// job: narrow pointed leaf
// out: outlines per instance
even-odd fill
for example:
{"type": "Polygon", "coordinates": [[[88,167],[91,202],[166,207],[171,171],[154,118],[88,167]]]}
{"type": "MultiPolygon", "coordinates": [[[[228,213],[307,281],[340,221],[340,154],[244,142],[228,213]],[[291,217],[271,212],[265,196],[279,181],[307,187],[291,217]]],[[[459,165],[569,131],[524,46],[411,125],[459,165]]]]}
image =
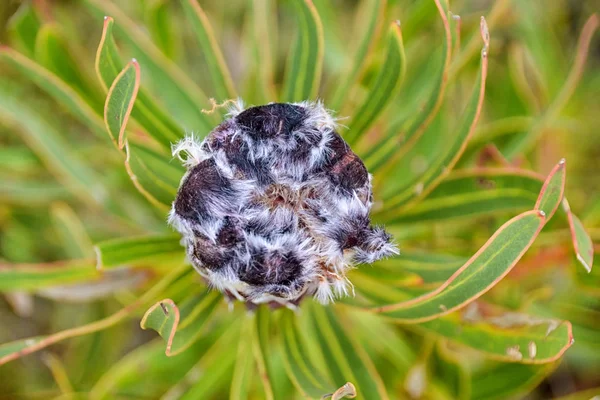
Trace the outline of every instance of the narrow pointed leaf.
{"type": "Polygon", "coordinates": [[[372,149],[368,151],[364,158],[369,171],[377,171],[386,164],[386,168],[380,173],[386,174],[398,159],[413,147],[416,142],[425,131],[441,107],[448,79],[447,78],[451,57],[451,44],[452,38],[448,18],[449,7],[446,0],[437,0],[435,1],[444,29],[444,39],[442,49],[442,59],[440,65],[439,72],[434,80],[431,92],[428,96],[424,106],[418,110],[418,117],[404,130],[398,123],[391,126],[383,139],[378,142],[372,149]]]}
{"type": "Polygon", "coordinates": [[[276,35],[273,30],[277,25],[277,17],[275,7],[275,2],[271,0],[252,0],[253,51],[255,68],[259,77],[257,84],[259,89],[257,96],[257,102],[264,103],[271,101],[277,101],[277,93],[274,81],[274,54],[276,35]]]}
{"type": "Polygon", "coordinates": [[[158,258],[168,258],[172,261],[179,259],[183,259],[184,255],[183,249],[180,243],[180,235],[168,235],[146,236],[114,239],[98,243],[95,247],[97,258],[97,269],[117,267],[137,262],[142,262],[151,260],[156,262],[158,258]]]}
{"type": "Polygon", "coordinates": [[[182,5],[188,20],[191,24],[199,44],[209,71],[215,92],[215,97],[223,101],[229,99],[233,99],[237,97],[231,76],[222,53],[217,42],[208,18],[204,11],[196,0],[181,0],[182,5]]]}
{"type": "MultiPolygon", "coordinates": [[[[485,85],[487,74],[489,43],[489,33],[484,19],[481,18],[481,32],[484,42],[484,47],[481,53],[481,64],[477,82],[463,115],[462,121],[457,129],[450,142],[444,145],[442,153],[436,158],[434,163],[428,166],[424,172],[415,177],[408,186],[395,193],[384,193],[385,205],[388,209],[392,208],[407,207],[418,198],[425,196],[433,190],[444,178],[449,173],[460,157],[474,131],[481,113],[485,91],[485,85]],[[421,190],[415,190],[416,186],[421,186],[421,190]]],[[[438,135],[432,129],[426,133],[438,135]]],[[[409,175],[414,177],[414,172],[409,175]]]]}
{"type": "Polygon", "coordinates": [[[288,57],[283,95],[283,100],[289,102],[297,102],[307,100],[315,100],[318,91],[321,75],[324,51],[324,41],[322,24],[318,14],[311,0],[299,0],[294,2],[298,12],[299,25],[298,34],[292,47],[291,52],[288,57]]]}
{"type": "Polygon", "coordinates": [[[136,60],[132,60],[121,72],[117,77],[110,88],[106,99],[104,111],[104,118],[107,129],[114,143],[118,145],[119,149],[123,149],[125,142],[125,132],[127,124],[137,96],[140,82],[140,67],[136,60]]]}
{"type": "Polygon", "coordinates": [[[378,268],[393,273],[407,272],[416,274],[421,277],[424,284],[439,282],[443,282],[450,278],[454,272],[460,268],[468,259],[447,254],[424,253],[407,251],[403,251],[400,256],[378,262],[372,269],[378,268]]]}
{"type": "Polygon", "coordinates": [[[11,49],[0,45],[0,59],[6,61],[15,68],[54,98],[72,115],[78,119],[95,133],[102,137],[106,136],[105,129],[102,119],[96,112],[81,96],[58,77],[40,65],[11,49]]]}
{"type": "Polygon", "coordinates": [[[535,210],[523,213],[504,224],[472,258],[458,270],[441,286],[435,290],[424,295],[402,303],[375,308],[374,311],[400,322],[412,323],[428,321],[462,307],[480,296],[492,287],[510,271],[530,246],[545,223],[545,217],[535,210]]]}
{"type": "MultiPolygon", "coordinates": [[[[529,393],[556,368],[556,365],[544,365],[540,366],[530,365],[518,365],[502,363],[495,365],[491,368],[486,368],[478,371],[471,376],[472,383],[471,384],[472,389],[471,398],[483,400],[501,400],[511,398],[520,398],[529,393]]],[[[587,396],[585,400],[590,399],[587,396]]]]}
{"type": "Polygon", "coordinates": [[[565,186],[566,170],[565,160],[563,159],[558,163],[550,173],[542,188],[538,199],[535,205],[535,209],[543,211],[546,215],[547,220],[551,218],[560,204],[563,198],[565,186]]]}
{"type": "MultiPolygon", "coordinates": [[[[131,113],[131,117],[137,121],[147,132],[163,146],[167,149],[170,149],[170,144],[179,140],[182,136],[183,130],[162,107],[158,106],[142,85],[139,89],[135,105],[131,113]]],[[[124,66],[118,51],[113,35],[114,20],[110,17],[105,17],[102,35],[96,55],[95,68],[100,82],[107,91],[117,77],[124,66]]]]}
{"type": "Polygon", "coordinates": [[[588,273],[592,271],[594,255],[594,245],[589,235],[586,231],[580,219],[572,213],[568,202],[565,198],[563,201],[563,208],[567,214],[568,221],[571,235],[571,239],[578,260],[588,273]]]}
{"type": "Polygon", "coordinates": [[[424,199],[414,206],[386,220],[387,224],[423,223],[430,221],[440,221],[458,218],[470,218],[482,215],[489,215],[500,212],[511,211],[522,211],[531,208],[536,201],[542,186],[542,181],[539,175],[525,171],[510,169],[504,169],[480,168],[482,169],[458,170],[453,172],[424,199]]]}
{"type": "Polygon", "coordinates": [[[202,334],[208,321],[222,301],[222,297],[217,291],[210,291],[202,296],[197,300],[197,304],[191,311],[189,315],[184,318],[180,325],[180,311],[171,299],[165,299],[153,305],[145,314],[140,323],[141,329],[154,329],[166,342],[166,347],[165,354],[168,356],[173,356],[182,352],[191,346],[202,334]]]}
{"type": "Polygon", "coordinates": [[[0,366],[26,355],[33,353],[49,346],[67,339],[84,335],[104,330],[126,319],[141,306],[145,304],[162,292],[174,281],[180,277],[187,270],[187,266],[182,266],[172,270],[135,301],[113,314],[100,320],[45,336],[39,336],[22,339],[0,345],[0,366]]]}
{"type": "Polygon", "coordinates": [[[573,343],[572,327],[568,321],[560,322],[549,321],[545,323],[529,324],[506,327],[497,325],[485,320],[469,322],[460,320],[460,315],[454,314],[416,325],[416,329],[446,338],[454,342],[484,353],[486,357],[506,362],[511,362],[527,364],[542,364],[551,363],[559,359],[573,343]]]}
{"type": "Polygon", "coordinates": [[[72,51],[69,47],[64,35],[57,25],[52,23],[42,26],[37,36],[36,42],[35,55],[36,61],[55,74],[64,82],[79,93],[90,105],[96,107],[101,104],[100,93],[97,87],[90,82],[82,70],[72,51]]]}
{"type": "Polygon", "coordinates": [[[174,17],[172,10],[170,7],[172,3],[166,0],[152,0],[147,3],[144,19],[152,37],[153,41],[169,59],[175,60],[178,53],[180,32],[177,31],[175,24],[179,22],[174,17]]]}
{"type": "Polygon", "coordinates": [[[169,114],[173,116],[183,128],[198,130],[208,133],[213,127],[212,118],[201,112],[203,108],[209,107],[208,99],[198,86],[174,63],[165,56],[161,52],[141,30],[138,25],[113,3],[107,0],[85,0],[85,3],[96,16],[110,15],[116,22],[113,28],[132,51],[132,54],[144,68],[144,75],[151,79],[145,79],[145,83],[150,86],[155,93],[160,93],[162,104],[169,114]]]}
{"type": "Polygon", "coordinates": [[[191,383],[172,388],[164,397],[175,397],[182,400],[189,400],[219,398],[218,394],[225,392],[230,385],[237,356],[236,352],[231,350],[235,348],[240,338],[240,325],[239,321],[232,321],[229,327],[221,337],[201,358],[184,380],[191,383]]]}
{"type": "Polygon", "coordinates": [[[395,22],[391,26],[388,33],[388,38],[386,55],[378,75],[363,103],[357,109],[351,122],[348,130],[344,135],[345,140],[350,144],[357,141],[377,119],[394,98],[397,93],[404,76],[406,69],[406,61],[404,51],[404,47],[399,23],[395,22]]]}
{"type": "Polygon", "coordinates": [[[10,35],[11,42],[17,44],[19,50],[29,57],[33,57],[36,39],[37,34],[41,25],[40,19],[31,3],[22,3],[17,11],[11,18],[8,24],[7,29],[10,35]]]}
{"type": "Polygon", "coordinates": [[[166,357],[165,352],[165,346],[163,341],[159,338],[136,348],[120,359],[97,380],[89,392],[89,399],[97,399],[116,398],[125,391],[132,397],[145,398],[159,398],[169,392],[170,388],[176,387],[185,379],[185,375],[198,363],[199,355],[205,355],[220,337],[226,335],[225,329],[229,328],[229,324],[218,323],[208,333],[204,335],[186,351],[175,357],[166,357]],[[144,379],[139,379],[140,370],[144,370],[144,379]]]}
{"type": "Polygon", "coordinates": [[[303,396],[313,398],[321,398],[324,394],[334,392],[333,387],[327,380],[319,375],[318,370],[310,361],[306,355],[306,350],[300,338],[301,336],[297,327],[294,314],[290,311],[286,311],[281,317],[281,338],[282,352],[284,363],[288,376],[296,388],[303,396]]]}
{"type": "Polygon", "coordinates": [[[81,220],[70,206],[65,203],[56,203],[51,205],[50,211],[54,224],[54,226],[61,240],[63,249],[66,251],[69,257],[75,259],[88,257],[92,257],[93,253],[93,246],[89,237],[81,220]]]}
{"type": "Polygon", "coordinates": [[[45,181],[15,179],[11,177],[0,176],[2,183],[0,190],[0,201],[9,205],[13,204],[22,206],[27,205],[45,206],[53,201],[69,199],[70,193],[66,187],[55,182],[44,180],[45,181]]]}
{"type": "Polygon", "coordinates": [[[258,370],[258,373],[261,379],[266,400],[273,400],[274,398],[272,381],[274,372],[271,363],[270,355],[272,354],[270,333],[272,313],[269,309],[264,306],[259,308],[256,312],[255,325],[255,335],[256,337],[253,343],[253,348],[258,370]]]}
{"type": "Polygon", "coordinates": [[[364,66],[367,59],[367,54],[374,44],[374,39],[380,29],[381,22],[384,20],[383,15],[386,4],[385,0],[370,0],[365,2],[365,6],[367,10],[366,17],[360,16],[360,21],[365,23],[365,30],[359,34],[360,42],[354,53],[353,60],[347,71],[342,76],[338,78],[336,88],[333,94],[329,107],[334,110],[340,110],[352,85],[354,84],[364,66]]]}
{"type": "Polygon", "coordinates": [[[17,120],[19,125],[14,125],[25,142],[40,158],[48,170],[77,197],[95,204],[106,204],[108,196],[107,190],[103,185],[99,176],[80,159],[60,132],[42,116],[28,108],[10,94],[10,88],[0,87],[0,115],[5,123],[17,120]]]}
{"type": "Polygon", "coordinates": [[[153,204],[163,211],[168,210],[172,202],[175,198],[180,179],[184,174],[183,168],[177,164],[168,161],[167,157],[143,146],[134,145],[126,142],[126,156],[125,165],[127,172],[136,188],[153,204]]]}
{"type": "Polygon", "coordinates": [[[352,382],[356,387],[358,393],[362,398],[371,399],[388,399],[384,385],[373,363],[365,352],[346,331],[332,310],[316,304],[311,310],[310,316],[313,320],[313,325],[319,338],[319,343],[327,365],[337,387],[341,387],[347,382],[352,382]]]}
{"type": "Polygon", "coordinates": [[[255,315],[251,315],[245,319],[241,332],[237,353],[236,363],[231,384],[229,399],[234,400],[243,400],[248,398],[251,382],[254,376],[254,362],[252,348],[256,340],[255,333],[255,315]]]}
{"type": "Polygon", "coordinates": [[[99,272],[94,268],[92,260],[75,260],[69,261],[41,264],[0,264],[0,291],[10,291],[23,290],[30,291],[51,286],[69,284],[100,278],[99,272]]]}

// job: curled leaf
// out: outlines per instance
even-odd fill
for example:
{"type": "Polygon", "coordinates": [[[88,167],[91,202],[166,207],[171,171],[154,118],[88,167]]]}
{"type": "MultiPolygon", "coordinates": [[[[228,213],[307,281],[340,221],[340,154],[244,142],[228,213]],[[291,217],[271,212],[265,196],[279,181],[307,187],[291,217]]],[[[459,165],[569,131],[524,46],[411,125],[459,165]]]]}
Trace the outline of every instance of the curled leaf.
{"type": "Polygon", "coordinates": [[[135,58],[127,65],[115,79],[110,88],[106,99],[104,111],[104,119],[106,127],[113,141],[117,143],[119,149],[123,148],[125,144],[125,130],[138,93],[140,82],[140,68],[135,58]]]}

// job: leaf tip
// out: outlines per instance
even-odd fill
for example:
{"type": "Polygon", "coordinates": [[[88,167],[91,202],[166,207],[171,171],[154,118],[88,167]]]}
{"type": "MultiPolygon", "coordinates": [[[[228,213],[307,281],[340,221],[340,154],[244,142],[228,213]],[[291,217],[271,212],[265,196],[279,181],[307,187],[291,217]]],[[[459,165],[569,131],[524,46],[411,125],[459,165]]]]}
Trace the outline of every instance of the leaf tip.
{"type": "Polygon", "coordinates": [[[484,16],[481,16],[480,23],[480,30],[482,38],[484,42],[484,53],[487,53],[488,47],[489,49],[490,39],[489,30],[484,16]]]}
{"type": "Polygon", "coordinates": [[[589,265],[585,259],[578,253],[576,255],[578,261],[580,262],[587,272],[587,273],[591,273],[592,269],[591,265],[589,265]]]}
{"type": "Polygon", "coordinates": [[[537,210],[538,212],[538,216],[542,217],[541,218],[545,219],[546,215],[546,213],[542,210],[537,210]]]}
{"type": "Polygon", "coordinates": [[[102,254],[102,253],[99,247],[98,246],[94,246],[93,248],[96,256],[96,267],[95,267],[97,271],[101,271],[103,269],[102,254]]]}

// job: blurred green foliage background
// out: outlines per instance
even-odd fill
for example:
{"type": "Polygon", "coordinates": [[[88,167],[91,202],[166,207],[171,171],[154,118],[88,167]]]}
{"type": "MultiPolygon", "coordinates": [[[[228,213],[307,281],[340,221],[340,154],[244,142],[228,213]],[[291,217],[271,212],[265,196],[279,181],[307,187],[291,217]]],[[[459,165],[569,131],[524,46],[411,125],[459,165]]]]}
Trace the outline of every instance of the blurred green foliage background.
{"type": "MultiPolygon", "coordinates": [[[[366,282],[377,281],[394,288],[388,304],[416,296],[449,278],[426,280],[425,265],[443,274],[462,265],[511,215],[532,208],[539,188],[534,185],[532,202],[523,169],[547,175],[563,156],[567,161],[566,197],[596,245],[600,239],[600,100],[600,40],[592,35],[590,46],[577,46],[583,27],[600,6],[595,0],[450,0],[451,56],[446,73],[445,102],[417,145],[407,147],[402,138],[435,93],[445,51],[443,26],[434,0],[312,0],[322,23],[324,43],[322,77],[317,95],[353,128],[368,99],[376,100],[380,71],[386,71],[389,25],[399,19],[406,65],[404,80],[394,87],[352,143],[375,176],[376,219],[390,228],[408,257],[423,254],[412,271],[401,256],[350,276],[357,287],[357,299],[325,309],[306,300],[296,322],[307,352],[304,356],[336,388],[343,384],[325,350],[330,339],[319,339],[319,321],[339,322],[357,349],[359,363],[348,361],[361,397],[366,399],[372,373],[389,398],[555,398],[587,399],[600,393],[600,271],[587,274],[575,258],[564,213],[552,220],[514,270],[479,301],[470,300],[444,321],[497,322],[483,328],[492,337],[504,328],[528,329],[549,321],[571,320],[575,343],[561,356],[538,366],[489,351],[476,338],[466,342],[425,327],[392,324],[351,307],[369,298],[366,282]],[[478,77],[481,15],[486,17],[491,37],[485,99],[477,128],[450,175],[429,196],[416,191],[413,211],[386,210],[386,198],[413,185],[413,180],[449,142],[478,77]],[[451,183],[463,171],[486,167],[514,173],[504,184],[487,175],[473,175],[479,191],[488,182],[500,186],[489,202],[469,203],[469,196],[460,199],[464,211],[447,208],[426,213],[418,203],[457,189],[451,183]],[[357,58],[364,37],[373,35],[364,57],[357,58]]],[[[294,38],[303,30],[294,0],[200,0],[234,84],[217,82],[210,57],[199,47],[196,28],[186,16],[182,1],[2,0],[0,12],[0,274],[0,344],[61,331],[113,316],[182,264],[183,254],[165,221],[165,205],[173,192],[155,171],[141,176],[158,153],[177,180],[182,172],[138,117],[127,128],[139,183],[157,201],[138,191],[102,123],[107,93],[93,66],[107,14],[115,19],[115,36],[123,61],[136,57],[142,72],[138,108],[144,91],[175,124],[176,135],[193,132],[204,135],[221,120],[222,110],[208,116],[199,110],[211,108],[208,98],[221,102],[238,95],[251,105],[284,99],[294,38]],[[94,244],[142,235],[161,239],[141,243],[141,253],[122,241],[100,247],[107,273],[97,273],[94,244]]],[[[186,398],[270,398],[300,398],[298,386],[278,342],[289,315],[282,310],[247,318],[239,304],[232,314],[220,303],[188,350],[173,358],[164,356],[164,342],[138,326],[144,310],[136,308],[102,330],[73,338],[0,366],[0,398],[186,398]],[[267,381],[240,373],[252,367],[252,350],[256,342],[271,349],[259,371],[268,375],[267,381]],[[249,318],[256,318],[255,341],[238,345],[239,330],[248,335],[249,318]]],[[[198,277],[187,269],[165,288],[144,298],[144,308],[163,298],[173,298],[184,316],[196,302],[213,302],[198,277]]]]}

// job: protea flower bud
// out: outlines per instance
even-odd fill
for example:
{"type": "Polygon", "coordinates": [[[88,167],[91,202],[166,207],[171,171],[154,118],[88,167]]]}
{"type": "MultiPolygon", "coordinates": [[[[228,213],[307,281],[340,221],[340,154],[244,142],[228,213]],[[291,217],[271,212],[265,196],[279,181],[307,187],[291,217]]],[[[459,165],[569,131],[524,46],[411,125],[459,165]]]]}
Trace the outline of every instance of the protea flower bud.
{"type": "Polygon", "coordinates": [[[200,143],[190,136],[173,147],[173,155],[184,155],[184,165],[189,169],[183,178],[170,214],[170,222],[183,236],[189,259],[195,268],[213,286],[227,295],[248,303],[276,303],[286,305],[295,304],[306,295],[313,295],[324,304],[338,295],[346,295],[350,284],[346,277],[347,271],[358,263],[370,263],[383,257],[398,253],[389,236],[382,228],[371,226],[369,214],[372,203],[371,176],[360,159],[335,130],[335,121],[321,104],[305,103],[292,104],[276,103],[231,112],[229,118],[216,128],[200,143]]]}

